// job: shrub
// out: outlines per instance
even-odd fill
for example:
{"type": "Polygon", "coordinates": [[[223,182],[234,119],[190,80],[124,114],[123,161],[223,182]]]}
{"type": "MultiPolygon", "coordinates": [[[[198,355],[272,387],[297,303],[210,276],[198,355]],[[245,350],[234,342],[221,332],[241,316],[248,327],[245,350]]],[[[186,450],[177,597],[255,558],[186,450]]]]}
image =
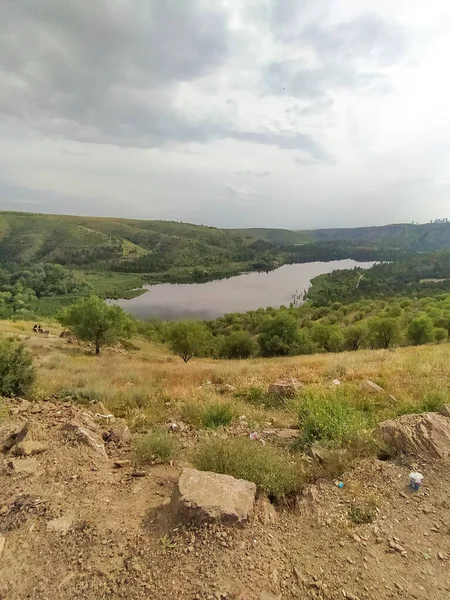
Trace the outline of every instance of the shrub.
{"type": "Polygon", "coordinates": [[[236,411],[234,405],[229,403],[216,401],[218,402],[197,403],[193,402],[185,404],[182,409],[182,417],[193,424],[198,426],[202,426],[206,428],[216,428],[220,426],[228,426],[236,415],[236,411]]]}
{"type": "Polygon", "coordinates": [[[263,407],[280,407],[280,397],[275,394],[269,394],[264,390],[260,388],[256,387],[252,387],[245,390],[242,390],[236,393],[235,396],[240,399],[253,405],[263,407]]]}
{"type": "Polygon", "coordinates": [[[436,342],[440,342],[447,341],[448,339],[448,331],[444,328],[439,327],[434,329],[434,338],[436,342]]]}
{"type": "Polygon", "coordinates": [[[265,494],[271,499],[279,502],[290,498],[299,492],[306,480],[306,475],[299,462],[293,460],[288,453],[272,446],[261,446],[258,442],[245,438],[233,438],[208,440],[200,446],[193,458],[194,465],[201,470],[231,475],[237,478],[254,482],[257,486],[259,491],[265,494]]]}
{"type": "Polygon", "coordinates": [[[161,429],[157,429],[147,434],[139,435],[135,440],[135,451],[137,456],[140,461],[147,462],[158,459],[162,462],[168,462],[176,456],[179,450],[179,442],[173,435],[166,431],[161,429]]]}
{"type": "Polygon", "coordinates": [[[219,354],[221,358],[232,359],[245,359],[255,355],[257,350],[256,344],[249,331],[239,330],[233,332],[228,336],[224,337],[219,348],[219,354]]]}
{"type": "Polygon", "coordinates": [[[35,374],[32,355],[26,347],[23,342],[13,338],[0,339],[0,394],[4,396],[19,396],[24,394],[29,390],[35,379],[35,374]]]}
{"type": "Polygon", "coordinates": [[[281,313],[270,319],[264,324],[259,340],[261,355],[266,357],[275,356],[285,356],[295,354],[298,341],[298,324],[297,319],[293,316],[285,313],[281,313]]]}
{"type": "Polygon", "coordinates": [[[169,328],[168,335],[169,345],[173,353],[181,357],[186,364],[193,356],[204,356],[209,354],[213,346],[213,337],[210,331],[203,322],[194,320],[181,320],[173,323],[169,328]]]}
{"type": "Polygon", "coordinates": [[[364,503],[360,504],[352,504],[348,511],[348,515],[350,519],[353,523],[358,525],[371,523],[374,521],[376,514],[376,506],[372,503],[364,503]]]}
{"type": "Polygon", "coordinates": [[[299,415],[300,427],[302,431],[302,443],[307,445],[320,440],[335,441],[340,443],[349,442],[362,430],[368,428],[368,417],[356,408],[344,393],[337,390],[320,393],[307,392],[302,394],[299,415]]]}
{"type": "Polygon", "coordinates": [[[430,318],[426,316],[420,316],[411,321],[408,327],[407,333],[408,339],[412,345],[419,345],[428,343],[434,340],[434,331],[433,324],[430,318]]]}

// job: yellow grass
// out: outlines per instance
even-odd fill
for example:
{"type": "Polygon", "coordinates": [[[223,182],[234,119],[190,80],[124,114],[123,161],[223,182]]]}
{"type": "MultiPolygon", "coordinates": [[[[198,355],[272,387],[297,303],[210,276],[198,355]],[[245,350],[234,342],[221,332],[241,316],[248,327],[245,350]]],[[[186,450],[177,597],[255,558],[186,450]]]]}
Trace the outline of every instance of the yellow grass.
{"type": "MultiPolygon", "coordinates": [[[[61,330],[53,324],[41,324],[52,333],[49,338],[32,332],[33,323],[23,322],[0,321],[0,333],[21,335],[35,356],[37,367],[37,379],[32,395],[36,398],[45,398],[57,394],[81,391],[89,398],[102,400],[111,411],[132,420],[138,417],[152,424],[180,417],[184,403],[209,401],[220,397],[216,384],[231,384],[242,390],[252,387],[266,388],[272,382],[280,378],[293,377],[317,390],[333,389],[332,380],[338,378],[345,384],[351,382],[355,385],[367,377],[379,384],[401,404],[419,402],[425,395],[438,394],[444,403],[450,395],[449,345],[445,344],[387,350],[365,351],[274,359],[257,359],[238,361],[195,359],[186,364],[179,358],[171,355],[165,347],[152,344],[140,337],[132,341],[140,349],[131,351],[105,349],[100,357],[93,357],[88,348],[69,344],[58,336],[61,330]]],[[[293,409],[267,410],[233,399],[240,414],[256,424],[277,423],[288,426],[297,420],[293,409]]]]}

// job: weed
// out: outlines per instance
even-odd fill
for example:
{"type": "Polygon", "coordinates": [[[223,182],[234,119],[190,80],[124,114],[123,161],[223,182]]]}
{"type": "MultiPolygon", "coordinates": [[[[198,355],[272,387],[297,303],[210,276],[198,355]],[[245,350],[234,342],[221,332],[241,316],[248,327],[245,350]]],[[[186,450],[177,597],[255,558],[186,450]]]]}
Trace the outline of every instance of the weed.
{"type": "Polygon", "coordinates": [[[375,518],[376,514],[376,508],[374,504],[370,503],[365,503],[363,504],[352,504],[348,511],[348,515],[351,521],[355,524],[359,525],[372,523],[375,518]]]}
{"type": "Polygon", "coordinates": [[[308,445],[316,441],[327,440],[342,443],[349,442],[362,430],[366,429],[369,425],[368,417],[354,406],[345,393],[337,390],[314,393],[308,392],[303,394],[299,410],[300,427],[303,431],[301,440],[304,445],[308,445]]]}
{"type": "Polygon", "coordinates": [[[262,446],[257,442],[244,438],[238,438],[216,439],[203,442],[192,459],[197,469],[232,475],[237,478],[254,482],[259,490],[275,501],[280,502],[296,495],[302,488],[306,480],[306,474],[301,464],[286,452],[272,446],[262,446]]]}
{"type": "Polygon", "coordinates": [[[235,397],[245,401],[253,405],[265,408],[279,407],[282,402],[280,399],[279,395],[273,394],[269,394],[264,390],[260,388],[256,387],[252,387],[245,390],[240,391],[235,394],[235,397]]]}
{"type": "Polygon", "coordinates": [[[3,399],[1,397],[0,399],[0,425],[5,421],[8,415],[8,410],[6,405],[3,399]]]}
{"type": "Polygon", "coordinates": [[[162,462],[168,462],[176,456],[179,450],[179,443],[176,438],[165,430],[160,429],[158,430],[154,430],[149,433],[138,436],[135,440],[135,451],[137,456],[140,461],[147,462],[157,459],[162,462]]]}
{"type": "Polygon", "coordinates": [[[0,340],[0,394],[7,396],[18,396],[27,393],[35,380],[35,373],[32,355],[23,342],[17,339],[11,338],[5,338],[0,340]]]}
{"type": "Polygon", "coordinates": [[[167,551],[176,547],[176,543],[166,534],[164,534],[159,540],[159,542],[162,547],[163,551],[167,551]]]}
{"type": "Polygon", "coordinates": [[[59,397],[66,400],[70,400],[76,402],[80,404],[88,404],[93,401],[98,401],[103,398],[97,390],[85,389],[61,388],[58,393],[59,397]]]}
{"type": "Polygon", "coordinates": [[[183,419],[197,426],[202,426],[206,428],[216,428],[220,426],[228,426],[236,415],[236,410],[233,404],[228,403],[221,401],[203,403],[195,402],[190,402],[183,405],[182,410],[182,415],[183,419]]]}

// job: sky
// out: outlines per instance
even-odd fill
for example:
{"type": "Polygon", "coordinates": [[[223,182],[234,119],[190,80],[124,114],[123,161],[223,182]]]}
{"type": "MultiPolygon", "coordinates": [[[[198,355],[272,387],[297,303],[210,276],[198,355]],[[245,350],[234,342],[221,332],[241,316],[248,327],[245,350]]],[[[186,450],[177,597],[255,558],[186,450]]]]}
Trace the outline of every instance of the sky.
{"type": "Polygon", "coordinates": [[[450,81],[447,74],[450,51],[450,2],[444,0],[207,0],[1,0],[0,11],[0,209],[52,213],[176,220],[225,227],[280,227],[294,229],[359,226],[428,220],[450,216],[450,81]]]}

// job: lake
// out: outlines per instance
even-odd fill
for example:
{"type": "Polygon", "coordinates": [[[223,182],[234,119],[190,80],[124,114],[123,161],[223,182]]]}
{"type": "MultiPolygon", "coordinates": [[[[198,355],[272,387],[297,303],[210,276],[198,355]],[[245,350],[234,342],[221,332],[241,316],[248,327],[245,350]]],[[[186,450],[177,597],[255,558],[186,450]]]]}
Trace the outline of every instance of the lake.
{"type": "Polygon", "coordinates": [[[319,275],[338,269],[348,269],[356,267],[370,268],[375,262],[358,262],[350,259],[326,262],[316,262],[285,265],[268,273],[251,272],[224,279],[202,283],[182,284],[160,284],[144,287],[149,291],[138,297],[127,300],[118,300],[114,302],[136,317],[144,319],[155,317],[166,319],[187,318],[215,318],[228,313],[255,310],[261,307],[288,305],[293,301],[292,294],[304,292],[310,285],[310,280],[319,275]]]}

